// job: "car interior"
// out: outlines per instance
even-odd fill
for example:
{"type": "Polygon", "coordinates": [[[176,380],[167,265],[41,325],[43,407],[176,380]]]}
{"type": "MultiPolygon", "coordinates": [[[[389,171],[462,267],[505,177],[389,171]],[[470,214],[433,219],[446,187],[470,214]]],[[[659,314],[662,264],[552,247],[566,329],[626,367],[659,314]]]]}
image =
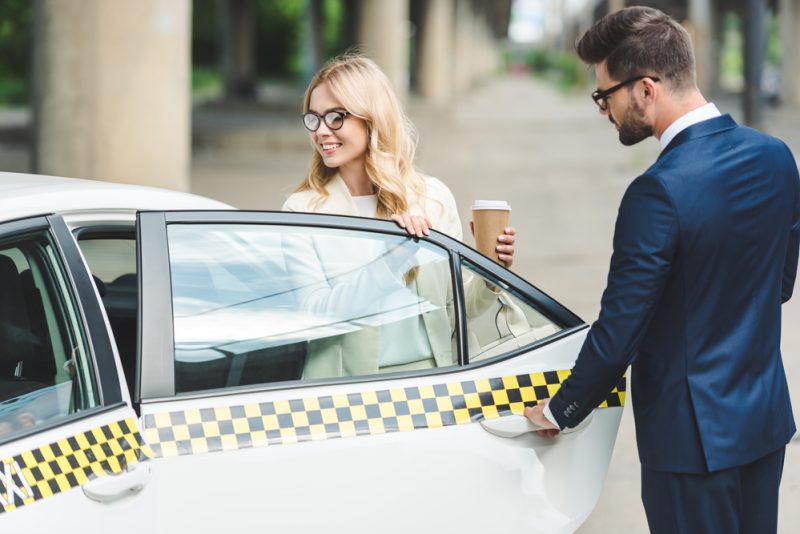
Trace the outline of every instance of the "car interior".
{"type": "Polygon", "coordinates": [[[81,337],[70,324],[70,319],[75,317],[71,304],[66,301],[66,295],[57,290],[63,281],[45,237],[25,237],[16,243],[0,245],[0,300],[0,436],[8,434],[93,405],[92,386],[82,385],[78,375],[83,372],[75,366],[80,359],[82,344],[81,337]]]}

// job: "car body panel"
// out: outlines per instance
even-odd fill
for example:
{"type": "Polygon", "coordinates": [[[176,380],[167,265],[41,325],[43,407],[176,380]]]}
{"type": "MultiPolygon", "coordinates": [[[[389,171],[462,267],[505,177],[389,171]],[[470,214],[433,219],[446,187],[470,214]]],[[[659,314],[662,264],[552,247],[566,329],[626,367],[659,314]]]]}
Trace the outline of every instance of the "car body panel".
{"type": "MultiPolygon", "coordinates": [[[[99,379],[117,390],[106,405],[67,422],[1,443],[0,457],[17,487],[26,485],[16,476],[15,460],[32,485],[37,479],[31,469],[19,463],[34,458],[31,452],[71,438],[115,425],[110,438],[126,445],[113,449],[123,456],[61,486],[51,495],[31,496],[24,506],[12,506],[0,515],[0,526],[30,530],[32,520],[44,531],[75,525],[74,532],[106,532],[110,524],[118,532],[211,531],[262,524],[279,531],[371,531],[377,527],[390,532],[438,528],[468,532],[522,528],[534,532],[573,532],[591,511],[602,489],[624,403],[624,379],[583,428],[551,440],[528,432],[516,437],[500,437],[489,432],[479,421],[521,416],[523,406],[552,395],[571,369],[588,329],[582,321],[532,285],[461,243],[435,232],[427,239],[449,253],[458,324],[464,321],[461,261],[465,259],[503,287],[526,294],[567,327],[560,332],[524,346],[504,348],[468,365],[380,375],[275,383],[175,395],[174,357],[167,241],[158,236],[169,223],[244,223],[334,228],[403,236],[403,231],[384,221],[323,215],[227,211],[228,205],[189,194],[101,182],[0,173],[0,222],[54,214],[46,220],[62,254],[101,368],[99,379]],[[145,214],[150,228],[140,228],[137,245],[149,251],[145,263],[139,250],[141,375],[135,380],[139,392],[129,391],[108,318],[73,234],[89,229],[118,228],[134,236],[137,213],[185,210],[145,214]],[[97,500],[110,486],[128,488],[106,503],[97,500]],[[328,424],[311,428],[314,417],[328,424]],[[322,405],[334,408],[323,416],[322,405]]],[[[464,328],[457,327],[459,363],[469,360],[464,328]]]]}

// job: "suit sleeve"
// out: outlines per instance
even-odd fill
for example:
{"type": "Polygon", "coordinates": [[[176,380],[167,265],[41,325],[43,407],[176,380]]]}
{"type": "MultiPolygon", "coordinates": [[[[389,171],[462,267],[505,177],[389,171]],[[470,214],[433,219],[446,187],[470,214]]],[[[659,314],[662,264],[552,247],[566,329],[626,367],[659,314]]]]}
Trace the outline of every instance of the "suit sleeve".
{"type": "Polygon", "coordinates": [[[800,179],[797,166],[791,155],[790,157],[792,176],[790,181],[793,194],[792,224],[790,228],[783,276],[781,298],[783,304],[791,298],[795,282],[798,266],[798,256],[800,248],[800,179]]]}
{"type": "Polygon", "coordinates": [[[613,251],[607,285],[602,297],[600,316],[590,330],[570,375],[550,402],[551,412],[561,428],[574,427],[602,402],[634,359],[660,298],[676,254],[678,229],[678,220],[672,201],[660,180],[654,177],[643,175],[636,179],[627,190],[620,205],[615,231],[613,251]]]}

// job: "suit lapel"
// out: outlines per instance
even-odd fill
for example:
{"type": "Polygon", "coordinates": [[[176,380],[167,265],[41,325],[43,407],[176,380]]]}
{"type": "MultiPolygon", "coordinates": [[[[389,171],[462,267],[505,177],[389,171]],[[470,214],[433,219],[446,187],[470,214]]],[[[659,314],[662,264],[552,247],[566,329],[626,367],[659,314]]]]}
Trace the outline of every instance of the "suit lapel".
{"type": "Polygon", "coordinates": [[[328,197],[324,203],[324,211],[330,213],[341,215],[358,216],[359,214],[357,207],[342,178],[337,174],[328,184],[327,188],[329,193],[328,197]]]}

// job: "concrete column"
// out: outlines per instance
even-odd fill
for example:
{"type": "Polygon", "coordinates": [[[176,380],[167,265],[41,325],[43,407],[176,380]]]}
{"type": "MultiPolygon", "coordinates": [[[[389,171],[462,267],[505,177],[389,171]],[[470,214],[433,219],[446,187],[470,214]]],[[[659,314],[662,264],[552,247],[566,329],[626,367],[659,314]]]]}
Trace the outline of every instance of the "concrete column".
{"type": "Polygon", "coordinates": [[[796,106],[800,106],[800,56],[796,52],[800,46],[800,0],[781,0],[779,7],[780,28],[782,48],[782,70],[781,74],[782,80],[782,98],[786,103],[796,106]]]}
{"type": "Polygon", "coordinates": [[[190,143],[190,0],[69,0],[37,0],[35,7],[35,33],[34,65],[35,87],[34,106],[36,147],[33,167],[39,173],[160,186],[180,190],[188,190],[190,143]]]}
{"type": "Polygon", "coordinates": [[[224,0],[223,62],[223,72],[225,96],[234,99],[253,99],[256,95],[255,50],[255,25],[256,7],[253,0],[224,0]]]}
{"type": "Polygon", "coordinates": [[[456,93],[464,93],[470,89],[472,83],[474,42],[473,33],[474,23],[470,0],[455,0],[454,8],[454,18],[455,22],[454,29],[453,70],[453,88],[456,93]]]}
{"type": "Polygon", "coordinates": [[[702,93],[706,94],[710,91],[712,77],[711,71],[714,67],[713,56],[712,8],[710,0],[689,0],[689,23],[687,29],[692,37],[696,61],[697,85],[702,93]]]}
{"type": "Polygon", "coordinates": [[[325,58],[324,41],[323,37],[325,26],[323,0],[308,0],[307,11],[308,15],[304,30],[305,35],[304,38],[302,52],[302,72],[304,85],[309,83],[311,79],[320,68],[325,58]]]}
{"type": "Polygon", "coordinates": [[[346,48],[359,44],[359,22],[361,18],[362,7],[364,0],[343,0],[342,8],[343,10],[343,26],[342,30],[344,35],[344,43],[346,48]]]}
{"type": "Polygon", "coordinates": [[[373,0],[362,2],[360,7],[359,34],[359,39],[366,53],[378,63],[392,82],[399,97],[404,99],[408,91],[408,71],[409,59],[408,36],[409,0],[373,0]]]}
{"type": "Polygon", "coordinates": [[[745,0],[744,31],[744,68],[745,86],[743,106],[745,124],[759,129],[763,122],[763,98],[761,88],[766,42],[765,12],[766,8],[763,0],[745,0]]]}
{"type": "Polygon", "coordinates": [[[445,102],[451,94],[451,60],[453,40],[453,5],[452,0],[424,0],[422,18],[420,27],[418,84],[419,93],[423,96],[437,102],[445,102]]]}
{"type": "Polygon", "coordinates": [[[712,96],[722,93],[720,81],[722,43],[724,38],[724,23],[723,19],[724,13],[719,9],[713,9],[711,15],[711,36],[710,41],[711,45],[710,56],[711,65],[707,72],[708,76],[707,80],[709,95],[712,96]]]}
{"type": "Polygon", "coordinates": [[[612,13],[620,10],[626,8],[626,0],[608,0],[608,13],[612,13]]]}

